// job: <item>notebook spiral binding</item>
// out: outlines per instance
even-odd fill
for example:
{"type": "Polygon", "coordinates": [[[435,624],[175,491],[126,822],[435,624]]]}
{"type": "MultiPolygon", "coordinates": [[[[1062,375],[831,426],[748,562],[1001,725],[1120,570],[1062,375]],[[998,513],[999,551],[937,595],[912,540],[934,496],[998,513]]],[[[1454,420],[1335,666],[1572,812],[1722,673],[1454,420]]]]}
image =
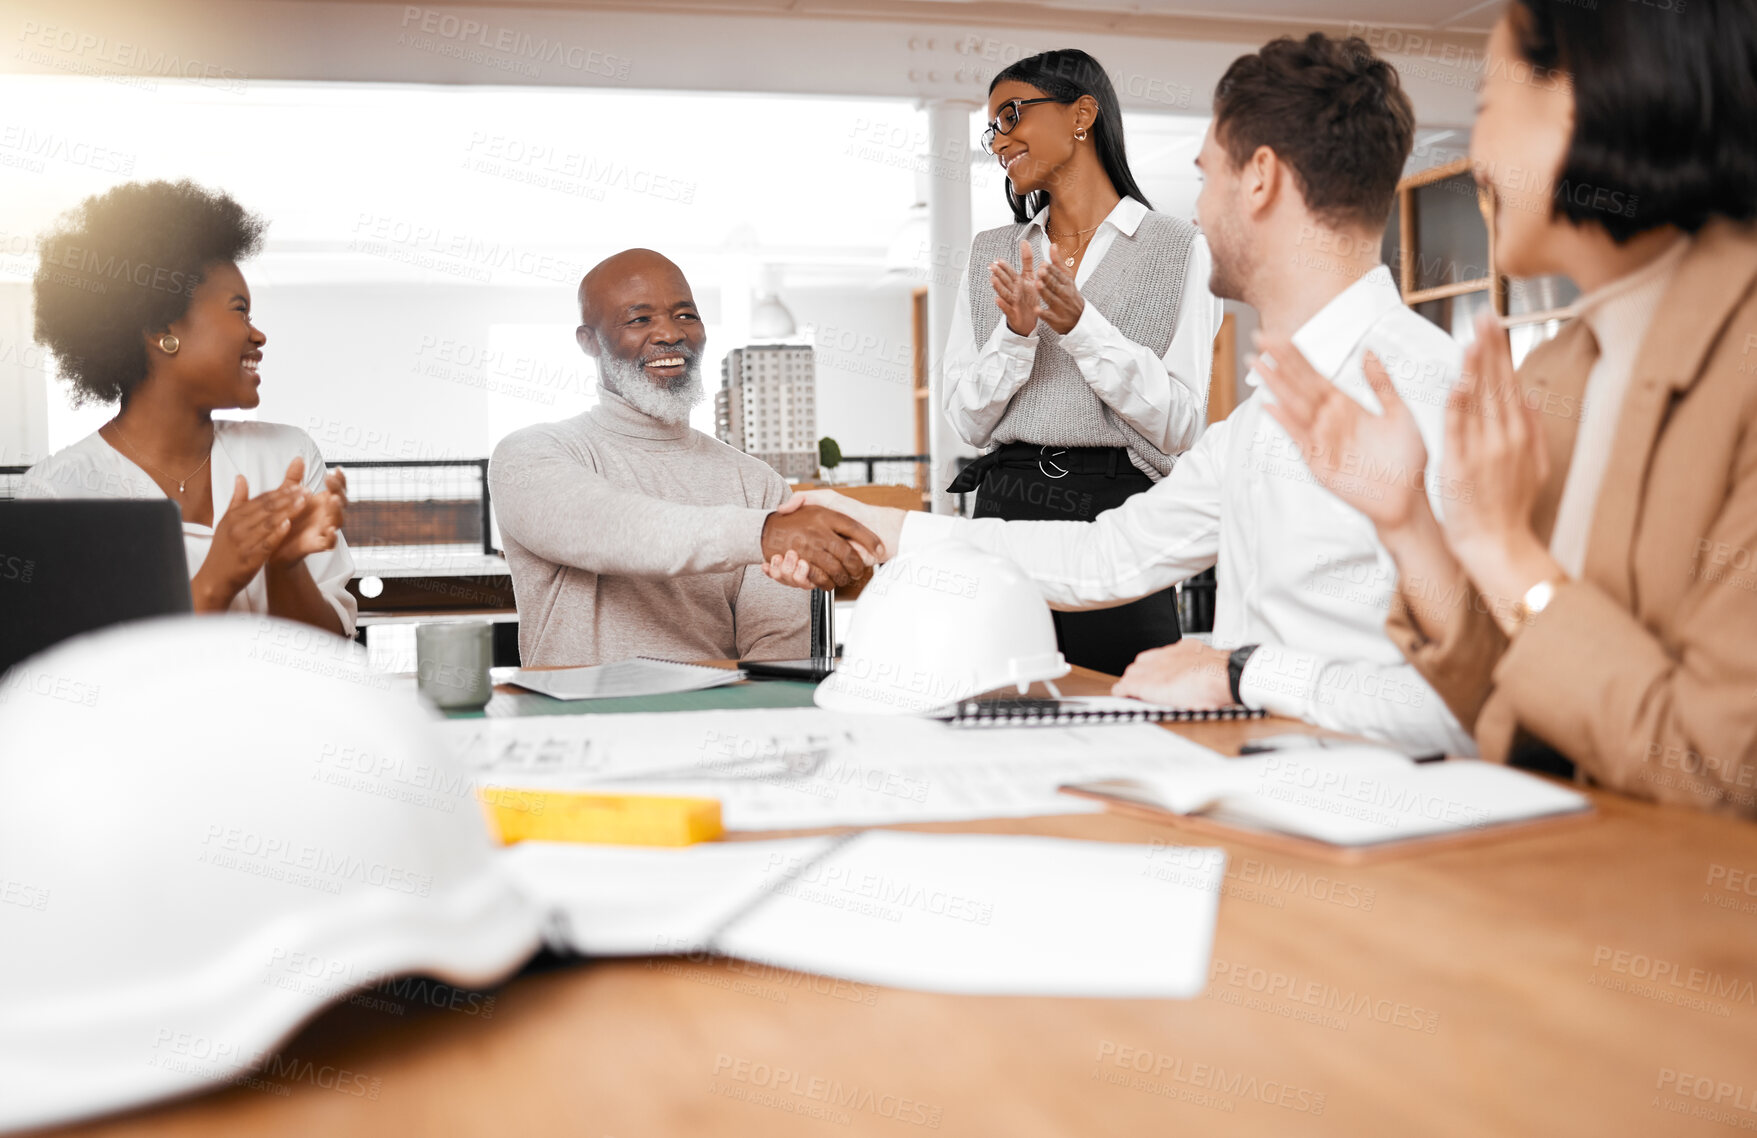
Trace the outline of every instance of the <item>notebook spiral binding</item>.
{"type": "Polygon", "coordinates": [[[638,656],[631,659],[640,661],[664,664],[669,666],[693,669],[720,675],[725,673],[727,669],[716,666],[649,656],[638,656]]]}
{"type": "Polygon", "coordinates": [[[1154,708],[1148,707],[1130,711],[1092,710],[1057,706],[1054,700],[995,700],[961,700],[955,707],[949,722],[957,727],[996,727],[1026,725],[1066,725],[1082,723],[1125,722],[1200,722],[1242,720],[1264,718],[1266,710],[1233,705],[1211,710],[1154,708]]]}

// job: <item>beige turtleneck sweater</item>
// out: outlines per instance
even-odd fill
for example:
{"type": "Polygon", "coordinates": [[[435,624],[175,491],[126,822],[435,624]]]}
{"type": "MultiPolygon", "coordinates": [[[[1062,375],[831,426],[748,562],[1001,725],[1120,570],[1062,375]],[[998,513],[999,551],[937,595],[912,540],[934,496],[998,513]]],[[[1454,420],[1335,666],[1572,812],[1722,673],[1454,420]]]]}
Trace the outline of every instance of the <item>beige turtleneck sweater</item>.
{"type": "Polygon", "coordinates": [[[572,419],[520,429],[499,443],[491,459],[489,482],[519,609],[521,658],[526,666],[598,664],[641,655],[688,661],[715,658],[799,658],[809,654],[808,594],[770,581],[761,571],[761,532],[767,514],[790,494],[784,479],[764,463],[684,425],[664,424],[600,387],[598,407],[572,419]]]}

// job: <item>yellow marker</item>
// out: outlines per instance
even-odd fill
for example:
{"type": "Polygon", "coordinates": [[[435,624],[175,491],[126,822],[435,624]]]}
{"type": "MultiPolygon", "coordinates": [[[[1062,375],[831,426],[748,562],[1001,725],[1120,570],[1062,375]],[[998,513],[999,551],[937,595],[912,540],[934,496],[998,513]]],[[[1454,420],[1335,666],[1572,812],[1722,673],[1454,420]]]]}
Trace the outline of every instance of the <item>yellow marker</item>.
{"type": "Polygon", "coordinates": [[[656,846],[681,846],[718,839],[723,833],[720,803],[714,799],[529,790],[489,787],[477,792],[503,845],[529,840],[656,846]]]}

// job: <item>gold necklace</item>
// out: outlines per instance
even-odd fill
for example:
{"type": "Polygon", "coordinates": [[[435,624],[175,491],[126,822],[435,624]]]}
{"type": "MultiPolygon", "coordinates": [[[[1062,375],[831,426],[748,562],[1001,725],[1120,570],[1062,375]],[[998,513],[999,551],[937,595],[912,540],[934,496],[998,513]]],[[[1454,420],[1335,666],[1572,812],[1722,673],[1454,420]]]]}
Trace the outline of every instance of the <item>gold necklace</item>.
{"type": "MultiPolygon", "coordinates": [[[[1081,242],[1076,248],[1075,254],[1063,258],[1064,266],[1071,269],[1078,258],[1083,252],[1090,239],[1089,235],[1086,240],[1081,242]]],[[[1096,233],[1097,228],[1103,226],[1103,220],[1096,225],[1086,230],[1076,231],[1076,238],[1096,233]]],[[[1059,242],[1054,241],[1053,235],[1050,236],[1051,241],[1059,246],[1059,242]]],[[[1045,227],[1046,235],[1048,232],[1047,223],[1045,227]]]]}
{"type": "Polygon", "coordinates": [[[209,453],[195,469],[182,479],[177,479],[147,464],[141,454],[127,439],[121,430],[118,422],[112,420],[109,425],[129,452],[132,458],[150,472],[164,478],[168,481],[176,481],[178,485],[178,494],[184,493],[187,481],[206,467],[211,458],[212,440],[210,436],[209,453]]]}

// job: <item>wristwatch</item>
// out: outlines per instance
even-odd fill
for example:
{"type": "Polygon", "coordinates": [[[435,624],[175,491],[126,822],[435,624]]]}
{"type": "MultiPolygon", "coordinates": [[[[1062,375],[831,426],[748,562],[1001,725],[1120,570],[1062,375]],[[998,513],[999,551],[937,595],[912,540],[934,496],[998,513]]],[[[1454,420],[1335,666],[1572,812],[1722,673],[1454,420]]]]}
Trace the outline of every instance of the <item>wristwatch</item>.
{"type": "Polygon", "coordinates": [[[1228,672],[1230,692],[1234,704],[1243,704],[1240,688],[1243,672],[1247,663],[1259,646],[1258,644],[1242,645],[1229,654],[1228,672]]]}
{"type": "Polygon", "coordinates": [[[1550,604],[1557,590],[1569,580],[1566,576],[1559,576],[1539,582],[1526,591],[1523,595],[1513,606],[1512,621],[1513,630],[1516,631],[1533,622],[1538,615],[1550,604]]]}

